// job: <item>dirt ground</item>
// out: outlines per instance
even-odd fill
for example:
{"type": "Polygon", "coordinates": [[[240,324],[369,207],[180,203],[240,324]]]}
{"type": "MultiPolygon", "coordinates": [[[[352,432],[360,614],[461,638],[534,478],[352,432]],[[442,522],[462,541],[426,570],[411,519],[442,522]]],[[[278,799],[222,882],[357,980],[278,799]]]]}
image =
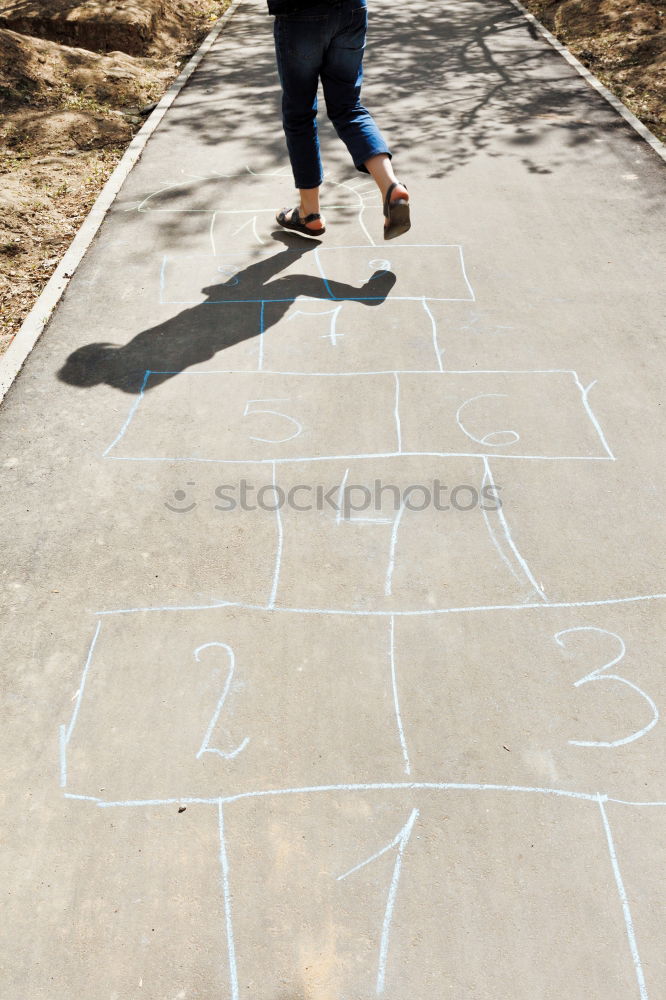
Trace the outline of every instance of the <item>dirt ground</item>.
{"type": "MultiPolygon", "coordinates": [[[[8,346],[153,102],[157,101],[229,0],[116,0],[112,7],[107,0],[0,0],[0,353],[8,346]]],[[[656,134],[666,140],[666,7],[662,0],[523,0],[525,5],[656,134]]]]}
{"type": "Polygon", "coordinates": [[[159,99],[208,30],[228,5],[228,0],[116,0],[115,10],[128,14],[111,25],[108,6],[100,11],[95,25],[95,4],[56,0],[0,2],[0,354],[6,349],[70,243],[102,187],[145,117],[149,106],[159,99]],[[75,29],[36,14],[65,16],[80,15],[76,26],[77,38],[100,46],[100,52],[59,42],[75,29]],[[125,47],[144,50],[139,55],[120,50],[106,51],[110,45],[125,44],[137,22],[142,31],[140,47],[136,39],[125,47]],[[37,33],[38,37],[1,27],[9,21],[37,33]]]}
{"type": "Polygon", "coordinates": [[[522,0],[523,4],[587,67],[662,141],[666,141],[666,3],[662,0],[522,0]]]}

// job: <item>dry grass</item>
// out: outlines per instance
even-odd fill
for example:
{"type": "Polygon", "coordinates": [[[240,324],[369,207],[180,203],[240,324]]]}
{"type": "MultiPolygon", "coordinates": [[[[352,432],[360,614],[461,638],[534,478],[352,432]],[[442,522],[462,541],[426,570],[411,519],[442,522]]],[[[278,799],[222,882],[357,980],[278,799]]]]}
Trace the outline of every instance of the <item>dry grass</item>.
{"type": "Polygon", "coordinates": [[[523,0],[524,4],[586,66],[662,141],[666,141],[666,4],[661,0],[523,0]]]}
{"type": "Polygon", "coordinates": [[[139,111],[159,99],[214,21],[228,5],[228,0],[165,0],[163,16],[146,55],[139,57],[116,51],[106,55],[0,29],[0,353],[9,345],[143,119],[139,111]]]}

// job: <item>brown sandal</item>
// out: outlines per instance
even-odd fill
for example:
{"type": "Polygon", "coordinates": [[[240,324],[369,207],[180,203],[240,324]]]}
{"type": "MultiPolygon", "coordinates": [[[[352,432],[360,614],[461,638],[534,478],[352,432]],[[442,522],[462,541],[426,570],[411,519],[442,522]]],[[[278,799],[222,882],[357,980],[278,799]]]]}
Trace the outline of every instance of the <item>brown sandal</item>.
{"type": "Polygon", "coordinates": [[[388,190],[384,202],[384,216],[388,221],[388,225],[384,227],[384,239],[389,240],[404,234],[411,228],[409,201],[403,198],[399,198],[392,202],[391,195],[398,185],[407,189],[404,184],[392,183],[388,190]]]}

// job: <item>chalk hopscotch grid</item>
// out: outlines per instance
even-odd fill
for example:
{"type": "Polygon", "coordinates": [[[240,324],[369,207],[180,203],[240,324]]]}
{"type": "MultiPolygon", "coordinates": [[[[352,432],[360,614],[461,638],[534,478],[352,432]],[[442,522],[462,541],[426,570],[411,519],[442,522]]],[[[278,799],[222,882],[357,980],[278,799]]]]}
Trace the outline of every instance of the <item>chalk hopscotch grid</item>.
{"type": "MultiPolygon", "coordinates": [[[[422,782],[402,781],[246,791],[232,796],[213,799],[197,798],[112,802],[64,791],[65,798],[94,802],[100,808],[144,806],[191,802],[215,805],[218,814],[220,879],[224,905],[231,1000],[238,1000],[239,989],[232,915],[229,862],[226,848],[224,808],[234,802],[251,798],[343,792],[400,791],[485,791],[535,794],[594,802],[600,811],[606,843],[625,922],[626,931],[641,1000],[649,1000],[627,894],[622,877],[605,804],[614,802],[629,806],[666,806],[666,802],[629,802],[599,794],[537,787],[447,782],[422,782]]],[[[216,600],[208,605],[100,611],[94,636],[88,654],[70,723],[60,728],[61,784],[64,790],[67,784],[67,748],[77,721],[80,705],[104,615],[134,613],[139,610],[191,610],[232,607],[301,614],[379,615],[389,618],[391,683],[395,716],[406,775],[412,772],[400,712],[395,654],[395,621],[398,617],[426,614],[469,613],[476,611],[591,607],[666,599],[666,594],[641,595],[596,601],[549,602],[514,548],[507,524],[502,525],[507,542],[521,568],[543,600],[539,603],[399,611],[352,612],[329,609],[291,609],[275,607],[283,539],[281,516],[277,510],[276,528],[277,532],[276,560],[270,598],[266,606],[216,600]]],[[[377,854],[397,846],[398,851],[383,924],[376,991],[378,995],[383,992],[391,921],[404,850],[419,812],[414,809],[407,823],[393,841],[377,854]]],[[[605,450],[604,456],[556,456],[554,460],[615,460],[598,421],[589,404],[589,393],[595,382],[584,388],[575,371],[547,370],[551,372],[565,371],[573,377],[580,392],[583,406],[605,450]]],[[[396,384],[395,414],[398,446],[397,453],[339,456],[344,459],[396,457],[402,455],[399,408],[399,377],[402,371],[389,370],[375,373],[345,372],[335,373],[271,372],[267,374],[299,375],[314,374],[324,378],[336,375],[391,374],[396,384]]],[[[493,482],[488,458],[512,458],[542,460],[546,456],[474,452],[467,455],[456,453],[407,453],[429,457],[471,457],[483,459],[485,484],[493,482]]],[[[237,232],[251,225],[258,242],[263,243],[256,229],[257,216],[269,209],[235,211],[216,210],[212,213],[209,234],[212,249],[215,256],[215,222],[219,214],[251,216],[237,232]]],[[[376,245],[363,220],[365,209],[371,200],[350,184],[334,182],[339,188],[349,190],[359,201],[358,221],[371,247],[376,245]]],[[[124,436],[143,398],[152,371],[146,370],[138,397],[117,437],[104,452],[104,458],[124,436]]],[[[419,299],[431,323],[433,348],[437,365],[435,371],[444,372],[443,355],[438,342],[437,325],[426,298],[419,299]]],[[[261,302],[258,371],[264,370],[264,309],[268,302],[296,301],[295,300],[247,300],[261,302]]],[[[463,277],[472,298],[466,299],[450,299],[442,301],[477,301],[466,274],[462,247],[457,245],[463,277]]],[[[277,464],[300,460],[272,458],[251,463],[232,462],[228,464],[271,464],[275,485],[277,464]]],[[[489,534],[501,557],[517,575],[488,522],[489,534]]],[[[319,247],[314,255],[331,300],[337,301],[333,295],[322,268],[319,247]]],[[[160,270],[160,302],[164,299],[166,257],[160,270]]],[[[139,205],[138,211],[175,211],[147,208],[148,202],[160,192],[150,196],[139,205]]],[[[394,525],[391,553],[394,557],[399,520],[397,516],[394,525]]],[[[133,458],[119,460],[158,461],[190,461],[194,459],[153,459],[133,458]]],[[[345,878],[379,855],[375,855],[338,878],[345,878]]],[[[162,191],[167,191],[184,184],[168,184],[162,191]]],[[[404,374],[430,374],[430,371],[416,372],[406,370],[404,374]]],[[[283,172],[281,168],[267,176],[280,176],[283,172]]],[[[300,461],[325,460],[329,457],[316,457],[300,461]]],[[[260,176],[246,166],[247,173],[260,176]]],[[[190,372],[186,374],[214,374],[206,372],[190,372]]],[[[179,371],[159,374],[184,374],[179,371]]]]}

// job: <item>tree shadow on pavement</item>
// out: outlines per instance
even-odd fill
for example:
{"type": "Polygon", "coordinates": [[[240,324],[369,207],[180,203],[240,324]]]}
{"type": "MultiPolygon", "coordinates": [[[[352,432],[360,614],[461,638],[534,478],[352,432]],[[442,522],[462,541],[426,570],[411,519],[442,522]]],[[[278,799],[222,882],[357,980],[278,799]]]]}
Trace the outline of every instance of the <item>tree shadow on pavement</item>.
{"type": "MultiPolygon", "coordinates": [[[[573,159],[580,155],[579,147],[593,142],[613,117],[601,96],[583,86],[571,67],[538,35],[517,9],[505,0],[467,0],[463,3],[424,4],[421,0],[404,0],[397,23],[393,3],[371,8],[365,67],[365,99],[397,155],[408,150],[411,163],[427,176],[442,177],[464,166],[501,136],[502,148],[493,147],[493,155],[516,156],[528,171],[534,165],[528,154],[556,128],[567,130],[562,154],[573,159]],[[597,110],[595,121],[587,116],[597,110]]],[[[201,144],[216,147],[234,137],[261,137],[259,144],[267,165],[286,163],[280,115],[279,89],[271,35],[272,23],[264,11],[241,5],[225,34],[224,45],[209,57],[189,85],[190,101],[172,111],[165,129],[194,133],[201,144]],[[245,46],[252,47],[252,67],[235,55],[245,46]]],[[[329,158],[336,167],[348,164],[347,151],[335,145],[329,158]]],[[[322,102],[319,118],[322,133],[332,133],[322,102]]]]}
{"type": "Polygon", "coordinates": [[[202,289],[209,298],[162,323],[141,332],[125,345],[116,345],[104,342],[87,344],[73,352],[57,373],[61,381],[80,388],[88,388],[104,383],[128,393],[138,393],[142,387],[146,370],[153,372],[146,388],[152,388],[190,367],[206,361],[233,345],[260,335],[281,320],[294,301],[301,297],[331,301],[355,300],[371,307],[383,303],[397,280],[392,271],[377,271],[362,285],[357,287],[330,279],[302,274],[289,274],[276,279],[278,275],[321,243],[277,233],[273,236],[285,244],[285,249],[254,262],[225,281],[202,289]],[[271,310],[262,310],[263,301],[271,302],[271,310]],[[242,301],[239,300],[238,286],[242,286],[242,301]]]}

